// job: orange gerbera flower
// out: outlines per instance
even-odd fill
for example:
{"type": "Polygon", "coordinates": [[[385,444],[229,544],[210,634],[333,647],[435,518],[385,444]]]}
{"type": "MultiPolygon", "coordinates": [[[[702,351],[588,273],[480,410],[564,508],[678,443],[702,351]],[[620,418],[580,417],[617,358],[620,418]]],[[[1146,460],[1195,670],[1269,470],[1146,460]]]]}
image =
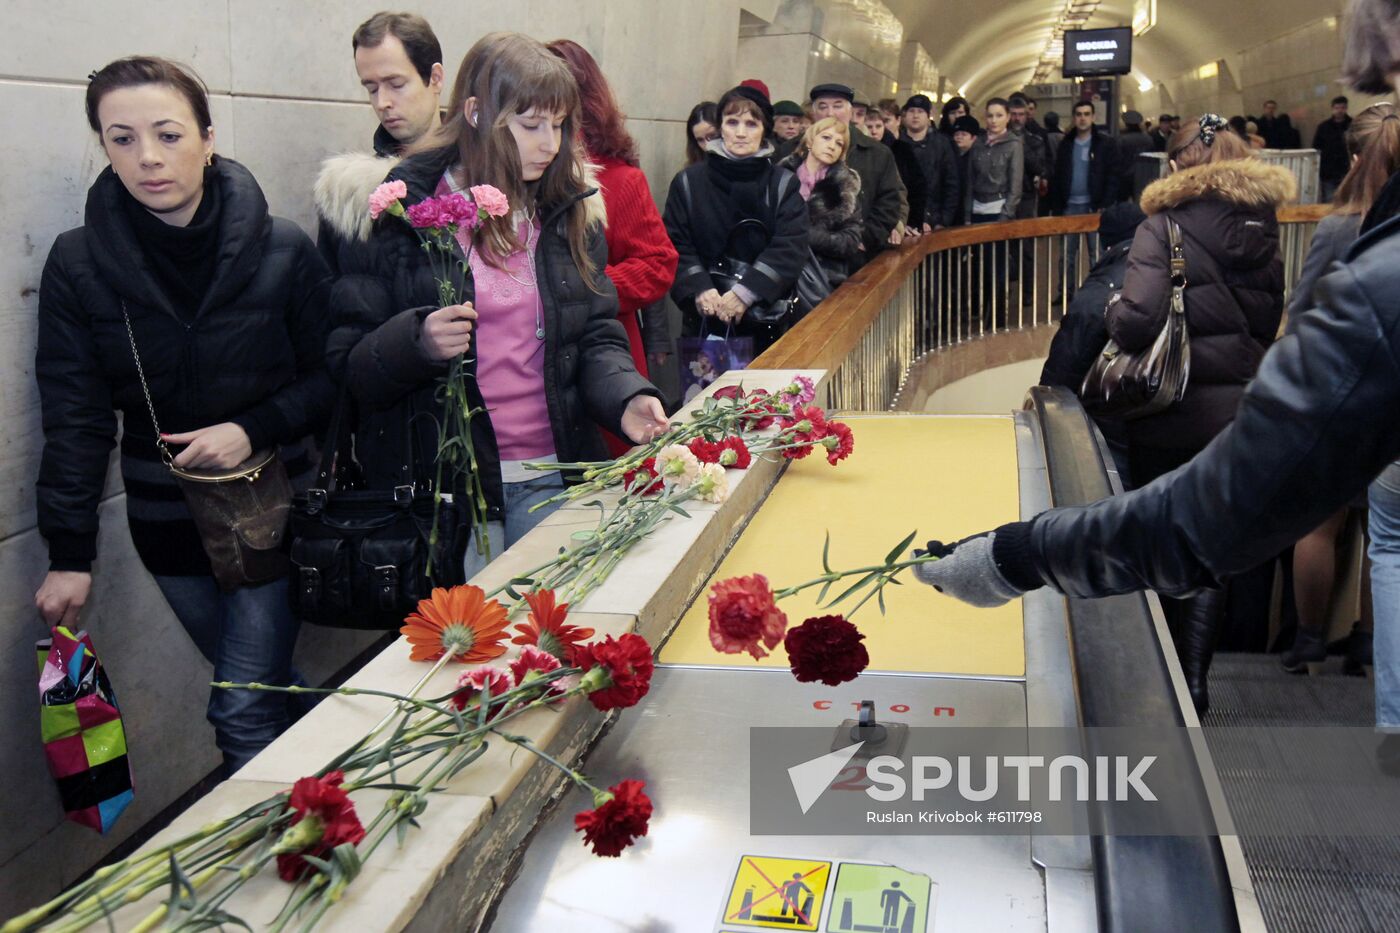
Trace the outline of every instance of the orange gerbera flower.
{"type": "Polygon", "coordinates": [[[501,644],[508,621],[506,610],[494,599],[488,601],[481,587],[460,584],[449,589],[433,588],[430,599],[420,600],[416,611],[409,615],[400,630],[409,640],[411,647],[411,659],[415,661],[435,661],[446,652],[452,652],[454,661],[473,664],[493,659],[505,653],[505,646],[501,644]]]}
{"type": "Polygon", "coordinates": [[[558,659],[568,665],[570,652],[576,644],[593,636],[595,630],[566,624],[568,604],[556,604],[554,590],[542,590],[525,594],[525,598],[531,609],[527,621],[515,627],[518,633],[512,642],[519,645],[534,645],[558,659]]]}

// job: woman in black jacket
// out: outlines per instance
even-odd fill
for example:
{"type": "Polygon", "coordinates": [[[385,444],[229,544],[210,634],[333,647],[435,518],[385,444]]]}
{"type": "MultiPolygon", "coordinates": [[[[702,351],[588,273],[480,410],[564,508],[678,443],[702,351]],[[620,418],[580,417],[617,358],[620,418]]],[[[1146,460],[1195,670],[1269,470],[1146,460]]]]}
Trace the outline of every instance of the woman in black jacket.
{"type": "Polygon", "coordinates": [[[859,208],[860,176],[844,161],[850,138],[847,124],[834,118],[827,118],[817,122],[806,131],[797,149],[778,165],[794,172],[799,180],[799,192],[808,205],[810,249],[825,270],[832,285],[837,286],[848,277],[851,264],[859,254],[862,240],[863,223],[859,208]]]}
{"type": "Polygon", "coordinates": [[[789,298],[808,255],[808,215],[794,173],[771,164],[772,107],[762,94],[740,85],[726,93],[718,104],[721,138],[708,144],[705,161],[682,170],[671,183],[663,218],[679,256],[677,276],[670,295],[683,310],[684,333],[696,337],[702,330],[733,331],[754,338],[756,352],[761,352],[783,334],[783,324],[757,324],[745,317],[756,301],[766,304],[789,298]],[[734,259],[749,264],[749,271],[730,289],[721,294],[710,274],[717,260],[734,259]]]}
{"type": "MultiPolygon", "coordinates": [[[[140,355],[157,420],[180,468],[227,468],[276,445],[295,483],[311,471],[300,441],[326,417],[334,388],[324,366],[329,274],[309,238],[291,222],[272,217],[255,179],[238,163],[216,155],[207,97],[196,77],[158,58],[128,58],[111,63],[93,76],[86,94],[87,117],[111,163],[89,189],[84,225],[60,235],[49,254],[41,283],[36,371],[42,405],[45,442],[37,488],[39,528],[48,543],[51,569],[35,599],[46,621],[74,626],[90,592],[100,501],[119,410],[123,416],[121,465],[130,530],[138,554],[219,680],[289,684],[297,677],[290,663],[298,627],[289,609],[286,580],[221,593],[179,488],[162,459],[131,344],[140,355]]],[[[284,695],[214,690],[207,711],[228,770],[237,770],[289,724],[284,695]]]]}
{"type": "MultiPolygon", "coordinates": [[[[441,405],[437,390],[452,358],[469,350],[471,408],[487,410],[472,419],[472,441],[485,497],[490,554],[470,550],[468,576],[549,514],[528,509],[560,489],[559,474],[526,471],[525,461],[579,462],[606,458],[599,426],[639,443],[648,440],[668,427],[657,389],[636,371],[618,314],[617,293],[607,277],[602,199],[588,167],[572,144],[580,118],[578,88],[566,64],[540,43],[521,34],[493,33],[476,42],[459,68],[445,124],[388,174],[407,186],[406,207],[429,197],[491,184],[507,196],[512,213],[487,220],[471,237],[470,277],[458,276],[459,304],[440,308],[432,260],[407,224],[386,214],[374,224],[360,262],[345,268],[332,293],[337,322],[329,342],[329,363],[359,404],[356,451],[369,488],[431,483],[441,405]]],[[[362,199],[365,192],[351,190],[338,197],[362,199]]],[[[464,477],[452,493],[466,494],[464,477]]]]}
{"type": "MultiPolygon", "coordinates": [[[[1184,398],[1162,412],[1127,423],[1129,469],[1134,485],[1144,485],[1188,462],[1233,420],[1241,397],[1278,332],[1283,312],[1284,280],[1276,210],[1295,196],[1297,183],[1285,168],[1258,161],[1218,116],[1206,115],[1173,136],[1167,153],[1174,173],[1146,188],[1141,201],[1148,218],[1137,231],[1129,259],[1120,301],[1109,304],[1104,318],[1110,335],[1127,353],[1147,350],[1165,325],[1171,290],[1169,224],[1176,223],[1182,231],[1186,269],[1185,309],[1190,343],[1190,370],[1184,398]]],[[[1186,679],[1199,712],[1207,707],[1206,673],[1225,615],[1224,589],[1207,590],[1187,602],[1165,604],[1186,679]]]]}

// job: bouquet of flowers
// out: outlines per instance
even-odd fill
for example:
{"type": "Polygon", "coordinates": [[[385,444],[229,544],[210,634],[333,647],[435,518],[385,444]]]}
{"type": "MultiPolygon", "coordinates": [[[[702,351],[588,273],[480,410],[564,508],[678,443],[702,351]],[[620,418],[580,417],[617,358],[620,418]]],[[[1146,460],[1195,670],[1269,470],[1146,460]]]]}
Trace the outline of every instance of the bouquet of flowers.
{"type": "MultiPolygon", "coordinates": [[[[376,220],[385,213],[405,221],[418,237],[432,264],[440,308],[461,303],[453,269],[468,277],[474,235],[486,217],[504,217],[511,211],[507,197],[493,186],[481,185],[470,187],[471,199],[457,192],[424,199],[406,208],[401,200],[408,195],[405,182],[398,180],[380,184],[369,197],[370,216],[376,220]]],[[[468,480],[474,540],[479,553],[490,556],[486,526],[486,503],[472,441],[471,420],[482,410],[472,408],[468,384],[472,360],[464,352],[453,358],[437,393],[443,409],[436,455],[435,508],[429,554],[435,554],[444,484],[450,487],[465,474],[468,480]]],[[[432,576],[431,558],[426,571],[432,576]]]]}

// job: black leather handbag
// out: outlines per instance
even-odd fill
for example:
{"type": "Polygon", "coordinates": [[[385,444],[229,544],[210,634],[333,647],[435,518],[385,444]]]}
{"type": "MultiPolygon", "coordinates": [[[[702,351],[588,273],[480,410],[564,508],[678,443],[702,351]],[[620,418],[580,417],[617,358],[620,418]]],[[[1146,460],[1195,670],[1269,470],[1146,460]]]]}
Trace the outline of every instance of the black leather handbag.
{"type": "MultiPolygon", "coordinates": [[[[1090,414],[1110,420],[1132,420],[1163,411],[1183,399],[1189,378],[1190,348],[1184,294],[1187,282],[1181,230],[1174,221],[1169,220],[1171,292],[1163,298],[1167,306],[1166,319],[1154,342],[1142,352],[1126,353],[1110,339],[1088,372],[1081,387],[1081,403],[1090,414]]],[[[1115,292],[1109,302],[1121,300],[1121,295],[1115,292]]]]}
{"type": "Polygon", "coordinates": [[[293,610],[301,620],[331,627],[374,630],[398,628],[420,600],[430,597],[433,586],[451,586],[464,582],[459,507],[444,494],[430,580],[427,573],[435,498],[427,483],[401,485],[389,490],[339,488],[338,476],[352,461],[348,412],[350,399],[342,386],[317,474],[310,489],[293,497],[290,524],[292,576],[290,594],[293,610]]]}
{"type": "MultiPolygon", "coordinates": [[[[771,240],[771,233],[766,224],[756,218],[746,218],[733,225],[726,241],[725,255],[711,263],[708,272],[714,288],[722,294],[730,292],[753,269],[751,264],[728,255],[736,236],[750,230],[755,231],[764,243],[771,240]]],[[[743,319],[754,324],[771,325],[784,323],[796,311],[796,302],[792,294],[770,302],[758,301],[749,307],[743,319]]]]}

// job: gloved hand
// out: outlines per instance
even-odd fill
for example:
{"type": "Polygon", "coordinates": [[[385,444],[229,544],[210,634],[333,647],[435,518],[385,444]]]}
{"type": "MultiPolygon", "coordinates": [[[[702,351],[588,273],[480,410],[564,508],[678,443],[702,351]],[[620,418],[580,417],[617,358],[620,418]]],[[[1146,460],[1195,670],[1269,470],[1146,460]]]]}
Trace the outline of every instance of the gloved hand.
{"type": "Polygon", "coordinates": [[[913,551],[915,557],[931,554],[940,559],[914,566],[913,571],[917,578],[940,592],[976,607],[985,608],[998,606],[1022,595],[1024,591],[1008,581],[998,568],[993,557],[994,532],[988,532],[946,545],[939,541],[929,541],[926,548],[913,551]]]}

